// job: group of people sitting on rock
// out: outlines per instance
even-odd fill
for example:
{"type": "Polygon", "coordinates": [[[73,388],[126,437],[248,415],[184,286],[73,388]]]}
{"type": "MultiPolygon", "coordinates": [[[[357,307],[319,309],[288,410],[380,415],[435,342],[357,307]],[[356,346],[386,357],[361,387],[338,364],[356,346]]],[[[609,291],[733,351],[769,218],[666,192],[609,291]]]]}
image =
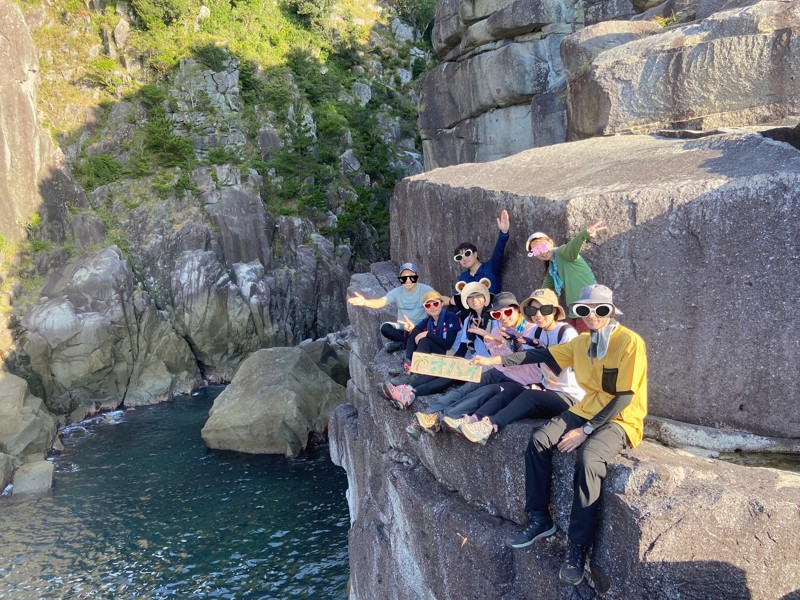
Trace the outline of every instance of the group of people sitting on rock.
{"type": "Polygon", "coordinates": [[[525,454],[527,528],[505,541],[512,548],[523,548],[557,532],[549,511],[553,451],[576,452],[574,494],[568,533],[570,547],[559,574],[561,580],[575,586],[583,580],[594,535],[602,483],[609,463],[622,449],[635,447],[641,441],[647,405],[645,344],[640,336],[616,321],[621,314],[608,287],[597,284],[590,267],[580,255],[584,243],[606,229],[600,221],[587,228],[565,244],[557,247],[551,237],[538,231],[528,237],[524,248],[529,257],[545,261],[546,275],[541,285],[520,303],[513,293],[502,291],[501,270],[509,233],[509,216],[505,209],[497,220],[499,234],[491,259],[483,263],[473,243],[459,244],[453,258],[464,269],[454,287],[454,296],[448,297],[419,281],[419,270],[412,262],[401,265],[398,274],[399,286],[380,299],[349,298],[351,304],[375,309],[394,304],[398,320],[381,325],[388,352],[404,350],[403,372],[382,386],[383,395],[398,409],[408,410],[417,398],[444,393],[414,414],[414,422],[405,430],[414,438],[446,430],[462,434],[469,441],[483,444],[510,423],[525,418],[550,419],[533,430],[525,454]],[[409,373],[414,353],[458,355],[485,369],[476,383],[409,373]],[[558,301],[563,295],[569,315],[558,301]]]}

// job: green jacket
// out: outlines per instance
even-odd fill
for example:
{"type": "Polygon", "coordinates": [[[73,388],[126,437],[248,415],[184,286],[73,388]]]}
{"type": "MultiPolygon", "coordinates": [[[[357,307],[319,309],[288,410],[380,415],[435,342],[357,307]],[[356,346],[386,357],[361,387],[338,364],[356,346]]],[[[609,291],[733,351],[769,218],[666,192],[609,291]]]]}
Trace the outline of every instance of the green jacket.
{"type": "MultiPolygon", "coordinates": [[[[578,301],[582,288],[597,282],[587,262],[579,255],[584,244],[589,238],[588,231],[584,229],[567,243],[555,249],[557,272],[563,283],[562,293],[567,306],[573,302],[578,301]]],[[[555,290],[553,277],[547,272],[541,287],[555,290]]],[[[570,317],[577,317],[570,311],[570,317]]]]}

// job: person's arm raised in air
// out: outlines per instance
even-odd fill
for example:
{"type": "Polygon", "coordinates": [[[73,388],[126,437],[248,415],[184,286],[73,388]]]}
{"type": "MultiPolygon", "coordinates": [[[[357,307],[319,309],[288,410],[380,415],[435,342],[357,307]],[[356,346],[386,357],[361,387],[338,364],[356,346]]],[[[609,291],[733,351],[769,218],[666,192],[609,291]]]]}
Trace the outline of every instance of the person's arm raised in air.
{"type": "Polygon", "coordinates": [[[493,253],[489,262],[492,273],[499,274],[502,268],[504,260],[504,251],[509,238],[508,232],[510,227],[510,223],[508,213],[504,208],[497,219],[497,223],[499,232],[495,247],[493,253]]]}
{"type": "Polygon", "coordinates": [[[567,260],[574,261],[578,258],[585,242],[595,237],[600,231],[607,230],[607,227],[603,226],[603,221],[601,220],[588,227],[580,232],[567,243],[562,249],[561,255],[567,260]]]}

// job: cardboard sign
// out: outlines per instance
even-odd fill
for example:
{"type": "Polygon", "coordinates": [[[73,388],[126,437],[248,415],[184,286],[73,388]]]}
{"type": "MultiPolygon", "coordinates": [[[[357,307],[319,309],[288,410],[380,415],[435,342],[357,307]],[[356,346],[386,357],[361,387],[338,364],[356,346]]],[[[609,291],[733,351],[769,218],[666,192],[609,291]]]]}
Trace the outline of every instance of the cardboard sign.
{"type": "Polygon", "coordinates": [[[478,365],[471,365],[469,360],[461,358],[444,355],[423,353],[415,352],[412,356],[412,362],[410,370],[413,373],[442,377],[463,381],[472,382],[479,382],[482,374],[482,368],[478,365]]]}

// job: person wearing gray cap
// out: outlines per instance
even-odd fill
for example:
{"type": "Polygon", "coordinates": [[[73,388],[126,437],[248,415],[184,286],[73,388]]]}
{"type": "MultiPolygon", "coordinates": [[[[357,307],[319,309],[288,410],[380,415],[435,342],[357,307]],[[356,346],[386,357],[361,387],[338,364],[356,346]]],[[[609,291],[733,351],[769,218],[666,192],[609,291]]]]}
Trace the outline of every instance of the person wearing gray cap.
{"type": "Polygon", "coordinates": [[[380,330],[383,336],[389,340],[385,346],[386,352],[394,352],[405,348],[408,333],[419,323],[428,317],[423,307],[422,299],[428,292],[435,291],[428,284],[418,283],[419,276],[417,265],[408,262],[402,264],[398,271],[398,280],[401,284],[390,291],[383,297],[372,299],[365,298],[357,293],[352,298],[348,298],[348,303],[354,306],[363,306],[373,309],[379,309],[391,304],[397,307],[397,322],[383,322],[380,330]]]}
{"type": "Polygon", "coordinates": [[[549,512],[552,457],[555,450],[567,453],[576,452],[574,492],[568,532],[569,550],[559,573],[560,581],[575,585],[583,580],[593,542],[602,485],[608,465],[622,449],[636,447],[643,438],[643,420],[647,413],[647,360],[645,343],[639,335],[619,323],[614,317],[622,314],[613,301],[612,291],[606,286],[594,284],[583,288],[579,297],[569,308],[584,321],[591,332],[559,345],[491,358],[475,357],[472,363],[487,366],[499,364],[508,366],[554,360],[561,369],[573,367],[578,384],[586,393],[578,403],[532,432],[526,452],[526,509],[529,524],[521,533],[506,540],[508,547],[519,548],[529,546],[536,540],[552,536],[557,531],[549,512]]]}

